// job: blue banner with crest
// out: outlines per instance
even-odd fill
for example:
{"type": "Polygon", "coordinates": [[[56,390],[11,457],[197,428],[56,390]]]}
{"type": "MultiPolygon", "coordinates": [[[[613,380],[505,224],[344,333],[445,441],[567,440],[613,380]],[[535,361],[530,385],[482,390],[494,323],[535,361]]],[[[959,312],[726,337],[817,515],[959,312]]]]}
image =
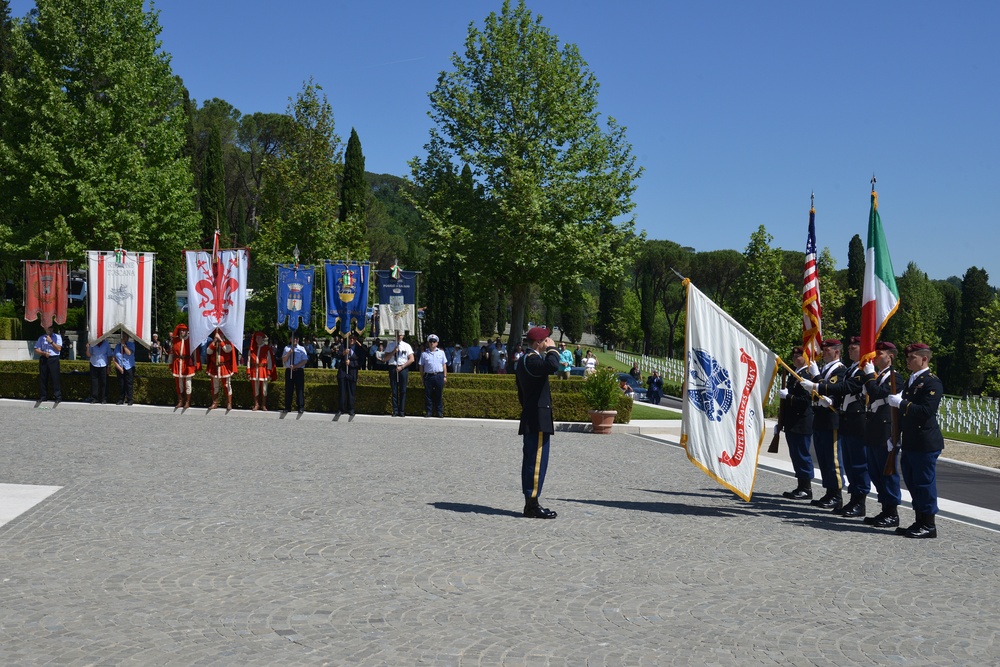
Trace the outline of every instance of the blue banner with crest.
{"type": "Polygon", "coordinates": [[[277,325],[283,324],[287,318],[289,328],[294,331],[299,327],[300,321],[308,327],[311,317],[311,304],[315,271],[314,267],[306,267],[291,265],[278,265],[278,287],[277,291],[278,305],[277,325]]]}
{"type": "Polygon", "coordinates": [[[326,293],[326,330],[331,333],[338,329],[343,334],[348,334],[352,328],[352,321],[356,319],[355,330],[363,330],[367,324],[366,312],[368,303],[369,276],[370,268],[367,263],[334,263],[327,260],[325,267],[326,293]]]}

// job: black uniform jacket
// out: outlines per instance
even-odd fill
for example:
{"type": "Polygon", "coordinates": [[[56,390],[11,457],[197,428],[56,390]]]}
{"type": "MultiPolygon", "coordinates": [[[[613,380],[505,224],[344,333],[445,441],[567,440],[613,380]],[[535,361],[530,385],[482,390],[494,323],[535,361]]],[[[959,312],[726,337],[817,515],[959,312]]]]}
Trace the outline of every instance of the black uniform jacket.
{"type": "Polygon", "coordinates": [[[882,373],[866,375],[865,391],[868,397],[868,408],[864,435],[865,445],[874,448],[887,448],[887,441],[891,438],[892,422],[892,408],[886,401],[886,397],[892,394],[890,372],[895,373],[895,384],[897,392],[904,386],[904,380],[900,374],[887,368],[882,373]]]}
{"type": "MultiPolygon", "coordinates": [[[[813,411],[811,395],[804,389],[796,378],[790,375],[788,378],[786,388],[788,393],[783,425],[785,432],[804,435],[811,435],[813,431],[813,411]]],[[[795,370],[801,376],[807,373],[805,368],[795,370]]]]}
{"type": "Polygon", "coordinates": [[[353,347],[345,346],[338,350],[338,359],[337,372],[338,382],[345,380],[357,382],[358,368],[359,363],[357,355],[353,347]],[[345,363],[349,359],[349,364],[345,363]]]}
{"type": "Polygon", "coordinates": [[[864,373],[857,363],[851,365],[843,376],[833,374],[830,379],[818,382],[817,392],[822,395],[828,396],[834,399],[834,404],[839,410],[839,433],[863,439],[865,430],[865,403],[863,392],[865,385],[864,373]]]}
{"type": "Polygon", "coordinates": [[[908,386],[902,390],[902,401],[899,408],[901,423],[902,440],[901,447],[904,450],[924,452],[941,451],[944,447],[944,443],[937,419],[937,411],[944,392],[942,381],[928,370],[922,373],[908,386]]]}
{"type": "MultiPolygon", "coordinates": [[[[837,429],[839,425],[838,411],[843,397],[828,393],[833,399],[833,409],[821,404],[817,404],[814,409],[814,418],[813,427],[814,431],[825,430],[831,431],[837,429]]],[[[831,369],[825,370],[814,377],[813,381],[819,385],[824,384],[830,386],[842,383],[847,372],[847,367],[837,361],[835,366],[831,369]]]]}
{"type": "Polygon", "coordinates": [[[556,347],[550,347],[544,356],[530,348],[519,361],[516,370],[516,380],[519,400],[522,407],[518,432],[521,436],[526,433],[554,433],[551,395],[549,385],[549,376],[559,371],[559,353],[556,347]]]}

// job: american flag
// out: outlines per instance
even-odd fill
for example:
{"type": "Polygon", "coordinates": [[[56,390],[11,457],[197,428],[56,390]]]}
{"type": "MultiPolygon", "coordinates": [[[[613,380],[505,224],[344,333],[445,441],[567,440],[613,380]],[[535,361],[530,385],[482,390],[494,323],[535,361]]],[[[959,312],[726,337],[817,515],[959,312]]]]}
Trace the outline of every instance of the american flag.
{"type": "Polygon", "coordinates": [[[815,230],[815,207],[811,205],[804,269],[802,299],[803,321],[803,355],[808,362],[821,358],[822,330],[821,332],[822,311],[819,287],[815,230]]]}

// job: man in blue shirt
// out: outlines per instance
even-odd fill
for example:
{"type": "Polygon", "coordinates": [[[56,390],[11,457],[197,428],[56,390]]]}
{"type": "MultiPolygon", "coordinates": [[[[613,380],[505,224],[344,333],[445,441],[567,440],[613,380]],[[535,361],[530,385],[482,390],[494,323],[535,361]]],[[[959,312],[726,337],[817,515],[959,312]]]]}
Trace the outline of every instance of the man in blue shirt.
{"type": "Polygon", "coordinates": [[[91,389],[91,397],[88,402],[106,404],[107,394],[107,380],[109,359],[112,355],[111,346],[106,339],[99,342],[88,342],[86,349],[87,355],[90,361],[91,389]]]}
{"type": "Polygon", "coordinates": [[[285,386],[285,413],[291,412],[292,403],[292,395],[295,394],[297,410],[300,415],[304,413],[304,368],[308,360],[307,350],[299,342],[299,334],[293,331],[290,344],[283,349],[282,362],[285,368],[286,381],[285,386]]]}
{"type": "Polygon", "coordinates": [[[39,403],[47,401],[48,385],[51,379],[54,399],[54,407],[61,402],[60,373],[60,366],[59,362],[63,341],[61,337],[54,332],[51,323],[44,328],[43,334],[36,343],[34,350],[39,359],[40,392],[39,397],[39,403]]]}
{"type": "Polygon", "coordinates": [[[571,372],[571,368],[573,364],[573,353],[567,349],[565,343],[560,343],[559,348],[559,377],[562,379],[569,379],[571,372]]]}
{"type": "Polygon", "coordinates": [[[133,397],[135,362],[135,344],[126,332],[122,332],[120,342],[114,347],[114,361],[119,383],[119,399],[116,405],[122,405],[126,401],[130,407],[133,403],[133,397]]]}
{"type": "Polygon", "coordinates": [[[421,353],[419,364],[425,390],[425,417],[435,416],[443,419],[443,391],[447,377],[447,362],[445,353],[438,348],[439,336],[432,334],[428,336],[428,349],[421,353]]]}

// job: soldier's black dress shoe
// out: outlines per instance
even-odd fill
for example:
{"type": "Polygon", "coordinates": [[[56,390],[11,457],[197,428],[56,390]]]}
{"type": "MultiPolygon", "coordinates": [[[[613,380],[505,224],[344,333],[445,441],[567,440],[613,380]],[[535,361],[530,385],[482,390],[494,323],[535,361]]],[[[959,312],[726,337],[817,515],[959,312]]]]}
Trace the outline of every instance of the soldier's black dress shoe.
{"type": "Polygon", "coordinates": [[[877,528],[897,528],[899,525],[899,519],[898,515],[879,514],[880,515],[871,519],[866,518],[864,521],[877,528]]]}
{"type": "Polygon", "coordinates": [[[906,528],[900,527],[896,527],[895,534],[899,535],[903,535],[907,532],[919,528],[921,524],[915,522],[906,528]]]}
{"type": "Polygon", "coordinates": [[[812,504],[822,509],[832,509],[841,508],[843,501],[839,493],[833,495],[829,494],[820,499],[812,501],[812,504]]]}
{"type": "Polygon", "coordinates": [[[936,527],[930,527],[920,524],[905,530],[902,534],[908,538],[921,539],[936,538],[937,536],[936,527]]]}
{"type": "Polygon", "coordinates": [[[529,518],[548,519],[553,519],[557,517],[557,512],[544,508],[538,505],[526,505],[522,516],[529,518]]]}
{"type": "Polygon", "coordinates": [[[795,489],[795,490],[783,492],[783,497],[796,500],[807,500],[812,499],[813,495],[811,490],[801,489],[795,489]]]}
{"type": "Polygon", "coordinates": [[[847,503],[849,504],[838,510],[834,510],[834,513],[844,517],[866,517],[866,508],[864,503],[847,503]]]}

